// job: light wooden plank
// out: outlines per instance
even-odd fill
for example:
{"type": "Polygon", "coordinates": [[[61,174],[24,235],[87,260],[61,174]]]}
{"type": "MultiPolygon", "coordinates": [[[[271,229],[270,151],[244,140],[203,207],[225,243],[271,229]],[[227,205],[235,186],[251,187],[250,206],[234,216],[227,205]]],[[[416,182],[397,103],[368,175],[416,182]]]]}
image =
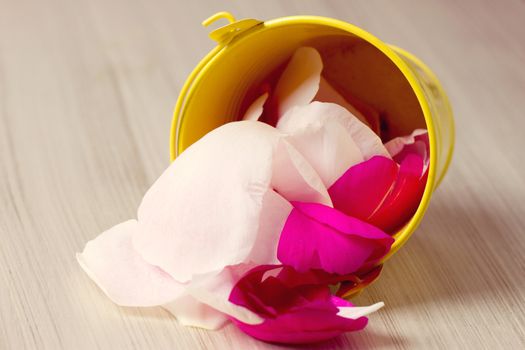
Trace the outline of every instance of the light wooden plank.
{"type": "Polygon", "coordinates": [[[293,1],[132,1],[0,0],[0,349],[248,349],[279,348],[250,339],[231,326],[215,333],[183,327],[161,309],[116,308],[85,276],[75,262],[74,253],[102,230],[133,215],[142,195],[168,163],[168,138],[173,104],[188,73],[213,45],[199,22],[213,12],[226,9],[241,17],[268,19],[291,14],[315,14],[339,18],[357,24],[385,40],[417,54],[435,70],[450,95],[457,116],[457,149],[451,170],[437,193],[421,227],[411,241],[388,264],[381,279],[356,300],[362,304],[384,300],[388,307],[371,317],[369,327],[363,332],[345,336],[314,348],[516,349],[525,347],[525,231],[525,164],[523,155],[525,122],[525,4],[521,1],[293,1]]]}

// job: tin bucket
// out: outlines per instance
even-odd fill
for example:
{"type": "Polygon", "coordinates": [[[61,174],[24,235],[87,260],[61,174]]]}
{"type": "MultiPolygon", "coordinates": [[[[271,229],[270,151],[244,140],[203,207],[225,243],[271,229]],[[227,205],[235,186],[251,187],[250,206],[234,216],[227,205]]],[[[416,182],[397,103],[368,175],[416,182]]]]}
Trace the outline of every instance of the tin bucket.
{"type": "Polygon", "coordinates": [[[384,258],[383,263],[406,242],[419,224],[428,206],[432,194],[444,176],[452,156],[454,141],[454,124],[452,111],[446,95],[437,78],[426,65],[413,55],[397,47],[387,44],[360,28],[340,20],[314,16],[295,16],[279,18],[265,22],[253,19],[236,20],[228,12],[219,12],[202,23],[206,26],[219,19],[227,19],[229,24],[213,31],[209,35],[219,44],[196,67],[185,82],[175,108],[171,131],[170,148],[172,160],[189,146],[210,131],[224,124],[241,118],[247,101],[252,101],[257,95],[257,89],[267,77],[284,65],[298,47],[305,46],[315,47],[321,54],[325,68],[322,74],[338,86],[381,111],[381,122],[390,138],[410,134],[415,128],[424,128],[428,130],[430,148],[430,165],[426,187],[419,206],[411,220],[393,236],[395,241],[389,254],[384,258]],[[331,55],[334,51],[346,53],[343,55],[331,55]]]}

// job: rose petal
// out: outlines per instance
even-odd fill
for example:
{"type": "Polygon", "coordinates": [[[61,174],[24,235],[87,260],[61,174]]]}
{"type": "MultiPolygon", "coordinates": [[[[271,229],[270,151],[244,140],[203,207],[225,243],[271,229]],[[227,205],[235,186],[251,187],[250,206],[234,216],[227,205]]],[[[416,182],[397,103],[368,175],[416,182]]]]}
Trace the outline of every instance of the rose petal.
{"type": "Polygon", "coordinates": [[[252,120],[257,121],[263,113],[263,109],[264,105],[267,100],[269,95],[268,92],[262,95],[255,100],[248,108],[245,113],[242,119],[245,120],[252,120]]]}
{"type": "Polygon", "coordinates": [[[347,332],[362,330],[366,327],[368,320],[364,317],[353,319],[327,312],[324,310],[316,310],[316,308],[300,310],[296,312],[282,315],[273,319],[268,319],[260,325],[248,325],[233,319],[238,328],[247,334],[257,339],[269,342],[285,344],[305,344],[319,342],[331,339],[347,332]]]}
{"type": "Polygon", "coordinates": [[[171,301],[179,297],[184,292],[184,285],[177,282],[165,272],[158,267],[151,265],[142,259],[133,249],[131,239],[136,232],[141,229],[136,220],[129,220],[113,227],[86,244],[83,252],[77,255],[77,260],[84,270],[114,303],[125,306],[155,306],[171,301]]]}
{"type": "MultiPolygon", "coordinates": [[[[224,268],[220,273],[212,273],[195,276],[188,288],[188,294],[198,301],[205,304],[222,313],[235,318],[247,324],[259,324],[263,322],[263,319],[253,312],[246,308],[230,302],[229,297],[233,288],[245,273],[254,268],[254,263],[248,264],[241,264],[224,268]]],[[[196,318],[194,325],[200,326],[200,319],[196,318]]]]}
{"type": "Polygon", "coordinates": [[[352,114],[356,117],[363,123],[369,127],[371,127],[367,120],[365,116],[345,99],[322,75],[321,77],[318,91],[314,99],[314,101],[324,102],[329,103],[333,103],[341,106],[348,110],[352,114]]]}
{"type": "Polygon", "coordinates": [[[308,47],[301,47],[296,50],[286,68],[283,72],[276,86],[274,94],[272,98],[277,101],[278,111],[278,116],[282,116],[290,109],[296,106],[301,106],[310,103],[318,91],[321,74],[323,67],[321,56],[314,48],[308,47]]]}
{"type": "MultiPolygon", "coordinates": [[[[428,172],[425,168],[425,161],[421,155],[406,153],[399,167],[393,160],[382,157],[375,157],[351,168],[328,189],[335,207],[348,215],[352,216],[371,224],[388,233],[393,233],[411,218],[419,205],[425,186],[428,172]]],[[[416,142],[410,146],[419,147],[416,142]]]]}
{"type": "Polygon", "coordinates": [[[317,104],[311,104],[306,106],[293,108],[279,121],[277,128],[291,135],[288,139],[290,142],[309,162],[322,179],[325,186],[328,187],[347,169],[351,166],[363,161],[361,152],[347,131],[337,119],[329,118],[329,114],[323,114],[322,108],[317,108],[317,104]]]}
{"type": "Polygon", "coordinates": [[[398,165],[392,160],[381,156],[377,156],[350,168],[329,188],[329,193],[331,197],[335,208],[349,215],[370,223],[369,218],[375,213],[393,188],[398,175],[398,165]]]}
{"type": "Polygon", "coordinates": [[[235,286],[230,296],[232,303],[248,308],[265,318],[264,323],[253,325],[244,323],[234,318],[232,320],[242,331],[258,339],[271,342],[290,344],[301,344],[321,341],[329,339],[348,331],[360,330],[366,326],[368,320],[363,316],[368,312],[375,311],[382,303],[365,308],[358,308],[354,311],[350,310],[353,306],[349,302],[331,295],[328,288],[322,285],[301,284],[289,288],[288,278],[298,281],[303,276],[289,267],[271,265],[269,266],[260,266],[248,272],[235,286]]]}
{"type": "Polygon", "coordinates": [[[389,156],[379,137],[343,107],[332,103],[313,102],[305,106],[297,107],[292,109],[278,121],[277,128],[289,135],[288,139],[309,162],[320,176],[326,186],[330,186],[350,167],[363,161],[375,155],[389,156]]]}
{"type": "MultiPolygon", "coordinates": [[[[383,302],[379,302],[372,305],[367,306],[363,307],[348,306],[344,307],[338,307],[339,310],[337,314],[338,316],[350,319],[357,319],[365,316],[377,311],[385,306],[383,302]]],[[[343,300],[345,299],[340,299],[343,300]]]]}
{"type": "Polygon", "coordinates": [[[222,312],[196,299],[192,295],[184,294],[183,296],[161,306],[164,308],[177,318],[179,323],[185,326],[197,327],[210,330],[215,330],[220,328],[228,322],[229,320],[228,316],[222,312]]]}
{"type": "Polygon", "coordinates": [[[367,221],[387,232],[393,233],[403,225],[413,216],[419,205],[425,188],[428,171],[421,175],[425,166],[423,158],[415,154],[410,154],[405,157],[400,165],[399,172],[395,185],[386,198],[384,202],[374,214],[367,221]]]}
{"type": "MultiPolygon", "coordinates": [[[[134,246],[147,262],[161,267],[178,281],[183,282],[189,281],[193,275],[219,271],[226,266],[240,264],[249,256],[257,239],[265,194],[272,189],[272,183],[278,180],[279,186],[276,190],[288,199],[308,197],[330,203],[326,189],[319,186],[315,189],[307,185],[312,183],[323,184],[300,154],[291,152],[276,154],[282,139],[281,133],[264,123],[252,121],[242,121],[227,124],[209,133],[179,156],[150,189],[146,194],[138,210],[138,217],[143,229],[132,238],[134,246]],[[275,167],[275,160],[281,156],[292,166],[287,168],[275,167]],[[300,189],[296,184],[303,184],[300,189]]],[[[271,247],[258,247],[263,250],[271,247]]]]}
{"type": "Polygon", "coordinates": [[[272,187],[280,194],[289,201],[309,201],[321,203],[331,206],[332,202],[325,186],[320,176],[302,154],[285,138],[280,141],[274,154],[273,175],[271,182],[272,187]]]}
{"type": "Polygon", "coordinates": [[[428,145],[428,133],[426,129],[416,129],[410,135],[406,136],[397,137],[385,143],[385,147],[388,151],[391,156],[394,157],[400,153],[406,146],[413,144],[417,141],[425,141],[428,145]]]}
{"type": "Polygon", "coordinates": [[[311,269],[320,269],[330,273],[334,273],[342,275],[353,273],[371,267],[388,252],[394,240],[390,236],[373,226],[354,218],[350,217],[335,209],[316,203],[304,203],[294,202],[294,207],[287,220],[283,229],[279,243],[277,256],[282,263],[293,267],[300,272],[305,272],[311,269]]]}
{"type": "Polygon", "coordinates": [[[277,250],[280,234],[288,216],[292,209],[292,204],[274,191],[268,191],[263,199],[263,206],[260,217],[259,226],[259,231],[248,260],[268,264],[278,264],[277,254],[277,250]]]}
{"type": "Polygon", "coordinates": [[[415,129],[411,135],[394,138],[386,143],[385,146],[390,154],[397,163],[401,164],[403,160],[407,155],[414,154],[421,156],[424,161],[423,174],[428,168],[430,160],[429,139],[427,130],[423,129],[415,129]]]}

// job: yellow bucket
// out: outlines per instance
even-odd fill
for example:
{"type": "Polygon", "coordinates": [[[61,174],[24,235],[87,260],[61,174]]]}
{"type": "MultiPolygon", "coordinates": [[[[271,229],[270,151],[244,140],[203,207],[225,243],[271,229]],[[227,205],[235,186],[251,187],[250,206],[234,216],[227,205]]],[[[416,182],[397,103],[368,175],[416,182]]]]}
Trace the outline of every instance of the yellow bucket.
{"type": "Polygon", "coordinates": [[[410,221],[394,235],[395,242],[385,261],[405,243],[414,231],[424,215],[433,192],[444,176],[452,156],[454,141],[454,124],[452,111],[446,95],[437,78],[426,65],[413,55],[399,48],[385,43],[369,33],[351,24],[336,19],[314,16],[295,16],[279,18],[265,22],[253,19],[236,20],[228,12],[219,12],[202,23],[206,26],[219,19],[227,19],[229,24],[213,31],[209,36],[219,43],[197,66],[185,82],[176,105],[171,129],[170,150],[172,160],[189,146],[210,131],[228,122],[240,119],[243,114],[243,101],[256,96],[256,88],[260,86],[266,77],[284,65],[298,47],[305,46],[315,47],[321,54],[325,68],[322,73],[332,83],[381,111],[382,124],[386,125],[389,138],[409,134],[416,128],[428,129],[430,148],[430,167],[425,191],[418,209],[410,221]],[[335,51],[345,53],[335,55],[335,51]]]}

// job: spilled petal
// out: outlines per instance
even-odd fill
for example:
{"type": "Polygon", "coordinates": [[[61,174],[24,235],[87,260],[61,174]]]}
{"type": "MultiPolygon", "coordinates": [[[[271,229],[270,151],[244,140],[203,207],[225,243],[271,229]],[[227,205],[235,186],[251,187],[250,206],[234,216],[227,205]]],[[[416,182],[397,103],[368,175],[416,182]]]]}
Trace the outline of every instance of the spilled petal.
{"type": "Polygon", "coordinates": [[[360,330],[366,326],[367,319],[364,315],[377,309],[379,307],[357,308],[353,313],[350,309],[354,306],[347,301],[331,295],[326,285],[312,285],[309,276],[301,285],[302,274],[286,266],[270,265],[256,267],[245,274],[234,287],[230,296],[230,302],[249,309],[263,317],[264,322],[257,324],[247,324],[235,318],[231,320],[244,332],[258,339],[270,342],[289,344],[302,344],[323,341],[337,336],[345,332],[360,330]]]}
{"type": "Polygon", "coordinates": [[[391,237],[375,227],[357,219],[350,217],[335,209],[316,203],[304,203],[294,202],[294,207],[287,220],[280,237],[277,256],[283,264],[291,266],[299,272],[306,272],[312,269],[319,269],[329,273],[344,275],[353,273],[363,269],[370,268],[388,252],[393,242],[391,237]]]}
{"type": "Polygon", "coordinates": [[[263,206],[260,217],[259,227],[259,231],[251,252],[247,260],[259,264],[278,264],[277,253],[277,247],[279,240],[280,234],[288,216],[292,209],[292,204],[273,190],[268,190],[263,199],[263,206]]]}
{"type": "MultiPolygon", "coordinates": [[[[331,203],[325,187],[312,188],[307,184],[322,183],[313,170],[304,165],[306,161],[300,158],[300,154],[288,155],[277,155],[282,136],[275,128],[260,122],[242,121],[227,124],[210,132],[178,157],[147,192],[138,210],[138,218],[143,229],[133,236],[133,245],[147,262],[161,267],[178,281],[187,282],[195,275],[222,270],[225,266],[243,263],[251,253],[258,236],[265,195],[272,189],[275,179],[285,179],[276,190],[287,199],[286,194],[294,198],[310,198],[315,201],[323,197],[325,202],[331,203]],[[273,166],[278,157],[284,157],[292,167],[284,169],[273,166]],[[299,183],[307,185],[298,188],[299,183]]],[[[263,250],[271,247],[258,247],[263,250]]],[[[283,211],[289,210],[283,206],[283,211]]]]}
{"type": "Polygon", "coordinates": [[[161,306],[176,317],[179,323],[185,326],[197,327],[209,330],[215,330],[220,328],[226,324],[229,320],[228,316],[222,312],[196,299],[192,296],[188,294],[183,294],[185,295],[161,306]]]}
{"type": "Polygon", "coordinates": [[[178,298],[184,292],[184,285],[177,282],[169,275],[158,267],[150,264],[142,259],[140,255],[135,252],[132,245],[132,236],[141,229],[136,220],[130,220],[117,225],[101,234],[93,240],[87,243],[82,253],[77,254],[77,260],[83,269],[114,303],[125,306],[153,306],[163,304],[178,298]]]}
{"type": "MultiPolygon", "coordinates": [[[[204,304],[209,306],[225,315],[232,317],[244,323],[252,325],[263,323],[263,319],[255,313],[244,307],[233,303],[229,301],[229,297],[234,287],[243,276],[247,272],[255,266],[252,262],[248,264],[241,264],[233,266],[228,266],[218,273],[210,273],[196,276],[188,287],[188,293],[196,300],[204,304]]],[[[196,323],[197,327],[200,324],[196,323]]]]}

